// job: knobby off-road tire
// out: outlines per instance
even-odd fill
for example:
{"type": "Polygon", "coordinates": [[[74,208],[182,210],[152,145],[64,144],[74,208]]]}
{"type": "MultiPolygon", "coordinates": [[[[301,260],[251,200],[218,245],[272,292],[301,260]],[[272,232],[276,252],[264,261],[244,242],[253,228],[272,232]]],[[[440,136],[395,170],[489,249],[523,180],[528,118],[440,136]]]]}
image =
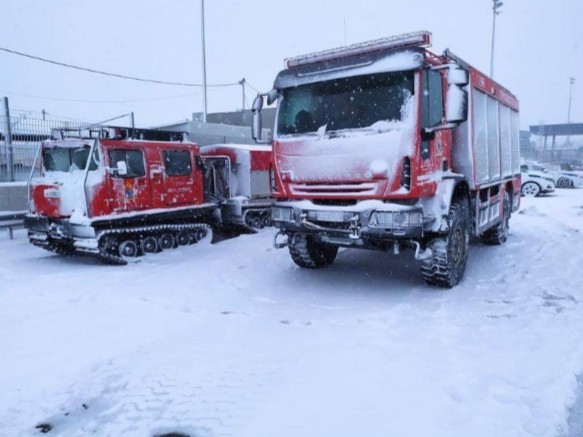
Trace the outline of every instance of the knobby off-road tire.
{"type": "Polygon", "coordinates": [[[449,230],[447,234],[440,236],[429,241],[427,246],[432,252],[431,256],[420,262],[420,268],[422,276],[428,284],[446,288],[450,288],[458,284],[464,276],[467,260],[470,230],[469,209],[468,201],[464,200],[454,200],[450,208],[449,221],[449,230]]]}
{"type": "Polygon", "coordinates": [[[314,269],[326,267],[333,263],[337,255],[338,247],[319,242],[313,239],[312,237],[301,234],[297,234],[289,240],[293,242],[289,246],[289,250],[292,260],[300,267],[314,269]]]}
{"type": "Polygon", "coordinates": [[[499,245],[503,244],[507,241],[509,225],[509,222],[511,214],[511,206],[510,195],[506,192],[504,196],[503,207],[503,217],[502,221],[484,233],[482,237],[482,241],[486,244],[493,245],[499,245]]]}

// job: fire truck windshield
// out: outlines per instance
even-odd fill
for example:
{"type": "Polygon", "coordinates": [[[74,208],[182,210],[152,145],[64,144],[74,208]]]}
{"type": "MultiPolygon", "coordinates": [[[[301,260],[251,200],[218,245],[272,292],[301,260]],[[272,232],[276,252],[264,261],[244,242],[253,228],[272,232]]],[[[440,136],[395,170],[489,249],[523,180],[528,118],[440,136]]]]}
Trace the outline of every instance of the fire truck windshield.
{"type": "MultiPolygon", "coordinates": [[[[44,148],[42,153],[44,170],[49,171],[53,171],[70,172],[74,170],[82,170],[86,168],[91,148],[89,145],[83,144],[78,147],[54,147],[44,148]]],[[[97,165],[92,165],[90,169],[91,169],[97,165]]]]}
{"type": "Polygon", "coordinates": [[[343,130],[368,128],[380,121],[398,121],[402,119],[402,109],[414,91],[413,71],[405,71],[343,78],[286,88],[282,92],[283,96],[279,109],[277,127],[277,135],[288,135],[314,133],[323,129],[328,133],[343,130]]]}

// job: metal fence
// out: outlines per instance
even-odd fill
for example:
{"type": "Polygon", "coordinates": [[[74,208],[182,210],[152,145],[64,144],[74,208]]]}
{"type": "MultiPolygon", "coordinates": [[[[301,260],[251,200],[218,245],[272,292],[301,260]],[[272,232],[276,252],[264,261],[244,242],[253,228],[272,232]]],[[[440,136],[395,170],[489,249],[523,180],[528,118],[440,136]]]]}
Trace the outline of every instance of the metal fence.
{"type": "Polygon", "coordinates": [[[77,129],[86,127],[91,124],[51,119],[51,120],[20,115],[21,116],[0,116],[0,182],[15,181],[27,181],[38,149],[42,141],[50,138],[51,130],[58,128],[72,128],[77,129]],[[11,121],[8,127],[8,117],[11,121]]]}

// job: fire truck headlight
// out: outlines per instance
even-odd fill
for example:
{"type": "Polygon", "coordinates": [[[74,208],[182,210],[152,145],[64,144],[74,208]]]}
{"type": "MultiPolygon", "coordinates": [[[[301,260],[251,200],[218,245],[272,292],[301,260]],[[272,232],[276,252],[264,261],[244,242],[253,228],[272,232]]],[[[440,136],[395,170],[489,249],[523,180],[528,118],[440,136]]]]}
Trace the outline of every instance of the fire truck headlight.
{"type": "Polygon", "coordinates": [[[409,215],[409,226],[418,226],[422,224],[422,213],[417,211],[418,212],[410,212],[409,215]]]}
{"type": "Polygon", "coordinates": [[[369,225],[374,226],[386,228],[393,228],[393,212],[375,211],[372,215],[370,220],[369,225]]]}
{"type": "Polygon", "coordinates": [[[272,207],[272,220],[275,221],[292,221],[293,219],[293,213],[292,208],[281,207],[277,207],[276,206],[272,207]]]}
{"type": "Polygon", "coordinates": [[[397,212],[375,211],[372,215],[368,225],[375,227],[390,228],[399,228],[414,227],[422,224],[422,213],[419,211],[401,211],[397,212]]]}

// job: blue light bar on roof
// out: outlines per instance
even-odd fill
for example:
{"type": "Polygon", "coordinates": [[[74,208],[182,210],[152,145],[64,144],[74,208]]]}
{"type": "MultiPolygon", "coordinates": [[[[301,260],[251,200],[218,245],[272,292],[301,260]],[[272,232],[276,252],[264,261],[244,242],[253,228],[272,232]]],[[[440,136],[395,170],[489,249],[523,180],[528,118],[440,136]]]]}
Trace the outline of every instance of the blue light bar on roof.
{"type": "Polygon", "coordinates": [[[299,56],[292,58],[287,58],[284,62],[287,68],[291,68],[339,58],[373,52],[385,49],[416,47],[431,47],[431,33],[427,31],[416,32],[378,39],[343,47],[323,51],[299,56]]]}

